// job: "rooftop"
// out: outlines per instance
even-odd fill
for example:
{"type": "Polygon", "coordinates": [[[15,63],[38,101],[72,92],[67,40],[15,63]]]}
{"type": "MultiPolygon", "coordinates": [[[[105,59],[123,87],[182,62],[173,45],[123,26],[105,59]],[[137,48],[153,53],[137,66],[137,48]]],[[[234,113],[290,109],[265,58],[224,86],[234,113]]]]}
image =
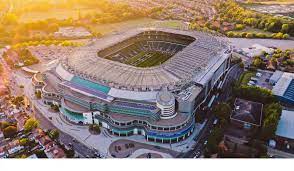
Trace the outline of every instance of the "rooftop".
{"type": "Polygon", "coordinates": [[[284,138],[294,139],[294,111],[282,110],[282,112],[280,120],[277,127],[276,134],[277,136],[286,137],[284,138]]]}
{"type": "Polygon", "coordinates": [[[151,120],[146,120],[146,118],[137,116],[131,116],[123,114],[111,113],[109,113],[108,116],[109,116],[114,120],[122,122],[130,122],[134,120],[144,120],[151,124],[152,125],[169,126],[176,126],[181,124],[188,120],[190,115],[185,114],[181,113],[178,113],[174,118],[170,119],[161,119],[157,121],[151,120]]]}
{"type": "Polygon", "coordinates": [[[254,125],[261,126],[263,104],[255,102],[245,100],[237,98],[235,101],[235,108],[232,113],[230,117],[232,120],[241,121],[239,122],[249,123],[254,125]]]}
{"type": "Polygon", "coordinates": [[[284,72],[280,79],[278,81],[273,88],[273,90],[272,90],[274,95],[279,96],[285,98],[293,103],[294,103],[294,73],[288,73],[284,72]]]}
{"type": "Polygon", "coordinates": [[[81,75],[95,82],[99,82],[99,83],[120,89],[146,91],[158,90],[165,86],[172,90],[177,84],[181,84],[181,80],[191,80],[198,72],[203,71],[199,76],[199,73],[196,77],[200,77],[210,71],[209,70],[210,66],[214,65],[228,48],[227,44],[216,37],[198,32],[185,31],[169,29],[160,29],[143,28],[139,29],[135,29],[102,38],[84,47],[79,48],[71,57],[62,61],[64,69],[76,75],[81,75]],[[140,68],[114,61],[102,58],[97,55],[97,52],[130,38],[145,31],[150,31],[153,30],[189,36],[197,39],[161,65],[148,68],[140,68]]]}

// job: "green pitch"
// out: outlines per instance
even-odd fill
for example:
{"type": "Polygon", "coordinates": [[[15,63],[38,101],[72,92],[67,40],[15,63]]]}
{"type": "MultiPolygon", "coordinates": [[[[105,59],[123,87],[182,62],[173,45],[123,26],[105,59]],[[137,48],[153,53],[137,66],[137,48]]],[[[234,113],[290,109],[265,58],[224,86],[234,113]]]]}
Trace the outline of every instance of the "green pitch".
{"type": "Polygon", "coordinates": [[[145,68],[146,67],[150,67],[162,64],[163,63],[168,60],[171,56],[171,55],[164,53],[152,51],[154,52],[148,52],[143,51],[124,62],[126,64],[133,65],[133,66],[145,68]]]}

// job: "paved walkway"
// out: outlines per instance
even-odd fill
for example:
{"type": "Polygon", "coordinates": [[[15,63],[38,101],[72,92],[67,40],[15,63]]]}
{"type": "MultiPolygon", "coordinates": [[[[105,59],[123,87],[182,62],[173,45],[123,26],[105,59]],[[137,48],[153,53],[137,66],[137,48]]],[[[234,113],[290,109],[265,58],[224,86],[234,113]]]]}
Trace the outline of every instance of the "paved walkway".
{"type": "MultiPolygon", "coordinates": [[[[171,156],[176,157],[179,153],[168,148],[164,148],[159,146],[150,145],[145,143],[142,143],[125,139],[121,139],[116,141],[115,141],[110,145],[109,150],[110,153],[112,157],[119,158],[125,158],[129,157],[136,151],[141,149],[148,150],[146,149],[151,150],[158,153],[163,153],[168,154],[171,156]]],[[[142,153],[148,153],[148,151],[146,151],[142,153]]]]}
{"type": "Polygon", "coordinates": [[[147,158],[147,155],[150,154],[151,154],[151,158],[173,158],[172,156],[166,153],[162,153],[160,152],[147,149],[138,149],[140,150],[136,150],[130,157],[131,158],[147,158]]]}

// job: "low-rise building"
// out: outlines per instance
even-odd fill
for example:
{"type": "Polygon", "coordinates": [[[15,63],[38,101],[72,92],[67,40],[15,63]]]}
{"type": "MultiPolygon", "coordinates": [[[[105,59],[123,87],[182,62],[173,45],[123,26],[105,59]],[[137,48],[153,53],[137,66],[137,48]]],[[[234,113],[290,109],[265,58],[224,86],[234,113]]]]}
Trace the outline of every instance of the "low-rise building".
{"type": "Polygon", "coordinates": [[[289,142],[293,142],[294,144],[294,111],[284,110],[282,110],[282,112],[280,120],[278,124],[277,129],[275,134],[278,141],[284,143],[285,141],[289,142]]]}
{"type": "Polygon", "coordinates": [[[292,105],[294,104],[294,73],[290,73],[284,72],[280,77],[273,88],[272,92],[281,102],[292,105]]]}
{"type": "Polygon", "coordinates": [[[245,100],[237,98],[235,101],[235,107],[230,117],[231,123],[232,124],[239,128],[243,129],[247,129],[249,130],[253,128],[257,128],[261,126],[262,118],[262,114],[263,104],[255,102],[245,100]]]}
{"type": "Polygon", "coordinates": [[[268,54],[272,54],[274,53],[274,49],[263,46],[259,44],[255,44],[250,47],[246,48],[242,48],[242,53],[249,57],[253,57],[262,55],[265,51],[268,54]]]}

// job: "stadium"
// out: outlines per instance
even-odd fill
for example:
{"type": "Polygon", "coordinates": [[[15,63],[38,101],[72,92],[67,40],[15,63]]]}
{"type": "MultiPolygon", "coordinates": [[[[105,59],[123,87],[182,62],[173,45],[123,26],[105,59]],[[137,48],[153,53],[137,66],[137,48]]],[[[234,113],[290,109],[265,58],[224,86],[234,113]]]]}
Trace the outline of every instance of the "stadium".
{"type": "Polygon", "coordinates": [[[189,137],[195,129],[195,115],[203,114],[202,109],[211,105],[214,96],[212,92],[221,85],[230,65],[231,52],[229,44],[221,38],[201,32],[154,28],[139,28],[103,37],[77,49],[73,54],[60,60],[59,64],[44,73],[34,76],[32,81],[35,89],[41,91],[44,103],[48,105],[56,104],[60,106],[60,111],[65,118],[71,122],[78,124],[91,124],[95,123],[106,129],[111,133],[118,136],[143,135],[147,141],[163,143],[176,143],[189,137]]]}

